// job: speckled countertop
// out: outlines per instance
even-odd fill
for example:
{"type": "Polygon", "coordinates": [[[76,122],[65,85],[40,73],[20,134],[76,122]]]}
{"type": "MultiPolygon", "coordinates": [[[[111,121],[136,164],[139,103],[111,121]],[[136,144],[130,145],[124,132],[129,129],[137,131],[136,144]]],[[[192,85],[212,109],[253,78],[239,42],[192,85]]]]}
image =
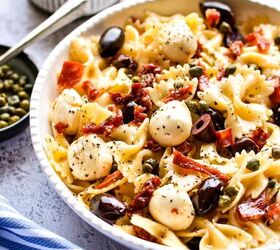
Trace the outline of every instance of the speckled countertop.
{"type": "MultiPolygon", "coordinates": [[[[30,135],[29,127],[21,133],[8,141],[0,142],[0,194],[7,198],[16,209],[28,218],[80,246],[85,249],[101,250],[106,249],[119,250],[125,248],[107,238],[96,231],[90,233],[85,224],[64,202],[57,194],[53,187],[50,186],[45,175],[40,168],[33,151],[30,135]]],[[[26,0],[0,0],[0,44],[13,45],[26,34],[49,16],[33,6],[26,0]]],[[[26,50],[35,60],[38,67],[41,65],[50,52],[61,39],[86,19],[86,17],[67,26],[63,29],[40,42],[36,43],[26,50]]]]}

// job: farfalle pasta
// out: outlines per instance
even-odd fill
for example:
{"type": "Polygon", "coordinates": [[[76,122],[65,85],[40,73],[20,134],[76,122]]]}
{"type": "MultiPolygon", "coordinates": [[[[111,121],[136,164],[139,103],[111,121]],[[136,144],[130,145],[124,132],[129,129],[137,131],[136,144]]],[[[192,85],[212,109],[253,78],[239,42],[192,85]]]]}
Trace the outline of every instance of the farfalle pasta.
{"type": "Polygon", "coordinates": [[[279,242],[280,224],[280,66],[280,27],[270,24],[257,24],[250,30],[239,27],[247,33],[241,34],[235,24],[233,14],[226,5],[209,4],[201,5],[202,17],[197,13],[179,14],[164,16],[147,11],[143,17],[130,17],[124,27],[110,27],[100,36],[74,38],[69,49],[69,61],[65,61],[59,74],[57,84],[60,95],[53,101],[48,117],[54,134],[46,136],[45,151],[53,168],[73,193],[91,212],[117,228],[136,237],[175,249],[250,249],[279,242]]]}

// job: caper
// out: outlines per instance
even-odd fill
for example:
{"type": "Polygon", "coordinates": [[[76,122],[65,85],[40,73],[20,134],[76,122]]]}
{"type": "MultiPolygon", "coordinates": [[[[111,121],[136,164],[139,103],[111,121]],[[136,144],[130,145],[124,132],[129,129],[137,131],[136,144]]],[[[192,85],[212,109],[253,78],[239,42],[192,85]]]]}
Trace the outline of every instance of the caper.
{"type": "Polygon", "coordinates": [[[10,90],[12,87],[14,82],[13,81],[13,80],[6,79],[5,81],[4,79],[4,89],[6,90],[10,90]]]}
{"type": "Polygon", "coordinates": [[[0,97],[0,105],[1,107],[5,105],[6,103],[6,99],[4,97],[0,97]]]}
{"type": "Polygon", "coordinates": [[[140,80],[138,76],[133,76],[132,78],[132,82],[135,83],[139,82],[140,80]]]}
{"type": "Polygon", "coordinates": [[[26,76],[22,76],[18,79],[20,80],[18,81],[21,86],[26,84],[27,80],[27,77],[26,76]]]}
{"type": "Polygon", "coordinates": [[[280,148],[278,147],[273,147],[272,150],[272,157],[275,159],[280,159],[280,148]]]}
{"type": "Polygon", "coordinates": [[[189,73],[189,74],[191,78],[200,77],[203,73],[203,68],[199,66],[197,66],[190,68],[189,73]]]}
{"type": "Polygon", "coordinates": [[[230,26],[227,22],[222,22],[220,26],[220,32],[224,34],[232,33],[231,32],[232,30],[230,26]]]}
{"type": "Polygon", "coordinates": [[[228,204],[229,206],[231,202],[231,198],[227,195],[221,195],[218,202],[219,207],[224,208],[228,206],[228,204]]]}
{"type": "Polygon", "coordinates": [[[2,107],[0,107],[0,114],[4,113],[8,113],[12,115],[14,113],[15,109],[15,108],[11,106],[6,105],[2,107]]]}
{"type": "Polygon", "coordinates": [[[175,89],[179,89],[185,86],[184,85],[184,84],[180,82],[176,82],[175,81],[174,86],[175,89]]]}
{"type": "Polygon", "coordinates": [[[0,68],[0,77],[3,78],[5,77],[5,75],[4,71],[0,68]]]}
{"type": "Polygon", "coordinates": [[[29,96],[25,91],[22,91],[18,92],[18,95],[20,99],[28,99],[29,97],[29,96]]]}
{"type": "Polygon", "coordinates": [[[0,79],[0,91],[2,91],[4,87],[4,85],[2,81],[0,79]]]}
{"type": "Polygon", "coordinates": [[[22,100],[20,104],[20,108],[24,109],[26,111],[30,110],[29,109],[30,104],[29,100],[25,99],[26,100],[22,100]]]}
{"type": "Polygon", "coordinates": [[[13,93],[15,93],[15,94],[23,90],[23,88],[18,84],[13,84],[12,89],[13,93]]]}
{"type": "Polygon", "coordinates": [[[208,110],[209,109],[209,105],[204,101],[199,101],[198,105],[198,109],[200,112],[204,112],[208,110]]]}
{"type": "Polygon", "coordinates": [[[238,190],[234,187],[232,186],[230,186],[225,189],[225,194],[229,196],[230,197],[234,197],[238,194],[238,190]]]}
{"type": "Polygon", "coordinates": [[[280,35],[276,36],[278,37],[275,37],[274,41],[276,45],[280,45],[280,35]]]}
{"type": "Polygon", "coordinates": [[[11,124],[16,122],[21,119],[20,118],[20,117],[16,115],[15,115],[10,118],[10,122],[11,124]]]}
{"type": "Polygon", "coordinates": [[[234,74],[236,70],[236,66],[235,65],[231,65],[225,68],[225,76],[227,77],[232,74],[234,74]]]}
{"type": "Polygon", "coordinates": [[[1,67],[3,71],[7,71],[11,69],[11,67],[9,65],[5,64],[1,66],[1,67]]]}
{"type": "Polygon", "coordinates": [[[276,184],[276,181],[274,180],[269,180],[267,187],[270,188],[275,188],[276,184]]]}
{"type": "Polygon", "coordinates": [[[26,111],[21,108],[16,108],[14,112],[14,114],[20,116],[21,117],[25,115],[26,113],[26,111]]]}
{"type": "Polygon", "coordinates": [[[191,101],[187,101],[186,104],[189,109],[192,113],[198,113],[198,106],[197,102],[193,101],[189,100],[191,101]]]}
{"type": "Polygon", "coordinates": [[[0,120],[0,129],[5,127],[9,125],[6,121],[2,120],[0,120]]]}
{"type": "Polygon", "coordinates": [[[10,77],[14,72],[12,70],[8,70],[8,72],[7,70],[5,76],[8,77],[10,77]]]}
{"type": "Polygon", "coordinates": [[[18,81],[19,79],[19,74],[15,73],[13,73],[10,77],[10,79],[15,80],[13,81],[18,81]]]}
{"type": "Polygon", "coordinates": [[[159,164],[155,159],[151,158],[150,158],[146,160],[143,165],[143,172],[148,173],[150,173],[157,174],[158,170],[159,164]]]}
{"type": "Polygon", "coordinates": [[[252,171],[257,171],[259,169],[260,165],[260,163],[258,159],[253,159],[249,161],[248,160],[246,167],[248,169],[252,171]]]}
{"type": "Polygon", "coordinates": [[[153,168],[150,164],[144,163],[143,166],[143,172],[146,173],[152,173],[153,169],[153,168]]]}
{"type": "Polygon", "coordinates": [[[14,96],[9,96],[8,99],[8,104],[12,106],[16,106],[19,105],[20,101],[19,97],[16,95],[12,95],[14,96]]]}
{"type": "Polygon", "coordinates": [[[4,113],[0,115],[0,120],[7,121],[7,122],[10,121],[10,114],[8,113],[4,113]]]}
{"type": "Polygon", "coordinates": [[[30,93],[32,91],[33,87],[33,85],[31,84],[27,84],[24,86],[24,90],[30,93]]]}

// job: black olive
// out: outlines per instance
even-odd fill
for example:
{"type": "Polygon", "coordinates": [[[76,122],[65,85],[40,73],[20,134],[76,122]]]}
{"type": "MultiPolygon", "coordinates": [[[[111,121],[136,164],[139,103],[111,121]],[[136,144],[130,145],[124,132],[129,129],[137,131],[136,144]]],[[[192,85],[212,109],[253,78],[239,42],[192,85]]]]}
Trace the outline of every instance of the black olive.
{"type": "Polygon", "coordinates": [[[215,177],[210,177],[206,179],[202,181],[202,182],[199,186],[197,193],[193,196],[192,201],[197,215],[204,215],[214,210],[218,205],[219,198],[222,194],[225,186],[224,182],[219,179],[215,177]]]}
{"type": "Polygon", "coordinates": [[[187,247],[191,250],[199,250],[199,246],[201,239],[201,237],[194,237],[189,241],[188,241],[186,245],[187,245],[187,247]]]}
{"type": "Polygon", "coordinates": [[[138,66],[137,62],[130,57],[126,55],[122,54],[117,54],[112,58],[112,62],[113,66],[114,66],[118,69],[122,68],[126,68],[130,70],[130,71],[134,71],[136,70],[138,66]]]}
{"type": "Polygon", "coordinates": [[[99,52],[101,56],[105,58],[106,57],[114,56],[121,48],[123,46],[124,40],[124,32],[122,28],[115,26],[108,28],[101,36],[100,40],[99,41],[99,52]]]}
{"type": "Polygon", "coordinates": [[[279,105],[273,108],[272,107],[273,114],[272,119],[273,117],[273,121],[276,125],[280,126],[280,103],[279,105]]]}
{"type": "Polygon", "coordinates": [[[249,152],[253,150],[256,154],[259,152],[259,148],[257,144],[251,139],[246,137],[242,137],[244,138],[237,139],[235,143],[232,148],[234,153],[239,152],[240,154],[242,150],[246,150],[244,151],[249,152]]]}
{"type": "Polygon", "coordinates": [[[234,42],[237,41],[244,41],[244,38],[243,37],[239,32],[236,27],[231,28],[233,29],[232,32],[225,34],[224,38],[224,42],[223,40],[225,46],[228,47],[234,42]]]}
{"type": "Polygon", "coordinates": [[[199,8],[200,6],[200,10],[204,17],[205,17],[205,13],[207,9],[215,9],[220,12],[221,17],[220,20],[219,24],[223,23],[221,22],[225,22],[227,23],[231,26],[234,26],[235,22],[234,15],[232,9],[227,5],[223,3],[219,2],[214,2],[210,1],[212,2],[206,2],[200,3],[199,8]]]}
{"type": "Polygon", "coordinates": [[[106,194],[102,194],[94,196],[91,200],[90,205],[90,211],[97,216],[107,221],[107,222],[111,222],[116,220],[125,215],[126,211],[126,206],[114,196],[109,194],[104,193],[106,194]]]}
{"type": "Polygon", "coordinates": [[[205,108],[207,109],[201,109],[200,111],[200,115],[205,114],[209,114],[211,117],[216,131],[225,129],[224,122],[225,124],[225,120],[223,116],[220,112],[209,107],[205,108]]]}
{"type": "Polygon", "coordinates": [[[134,109],[136,105],[137,107],[137,104],[133,101],[130,102],[124,106],[122,110],[123,116],[123,122],[126,124],[134,120],[134,109]]]}
{"type": "Polygon", "coordinates": [[[199,118],[194,124],[191,132],[193,137],[203,142],[213,142],[216,140],[215,135],[215,129],[210,115],[209,114],[205,114],[200,117],[199,118]]]}

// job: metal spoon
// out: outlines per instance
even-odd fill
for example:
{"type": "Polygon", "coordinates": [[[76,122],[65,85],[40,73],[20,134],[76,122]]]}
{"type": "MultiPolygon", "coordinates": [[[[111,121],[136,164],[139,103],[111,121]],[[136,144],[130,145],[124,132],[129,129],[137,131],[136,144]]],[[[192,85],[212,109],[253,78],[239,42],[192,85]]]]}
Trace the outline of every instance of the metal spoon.
{"type": "Polygon", "coordinates": [[[14,46],[0,56],[0,65],[5,63],[16,56],[21,52],[34,41],[44,38],[51,34],[65,25],[81,16],[84,12],[84,9],[86,5],[87,0],[69,0],[64,4],[53,14],[37,27],[33,30],[14,46]]]}

